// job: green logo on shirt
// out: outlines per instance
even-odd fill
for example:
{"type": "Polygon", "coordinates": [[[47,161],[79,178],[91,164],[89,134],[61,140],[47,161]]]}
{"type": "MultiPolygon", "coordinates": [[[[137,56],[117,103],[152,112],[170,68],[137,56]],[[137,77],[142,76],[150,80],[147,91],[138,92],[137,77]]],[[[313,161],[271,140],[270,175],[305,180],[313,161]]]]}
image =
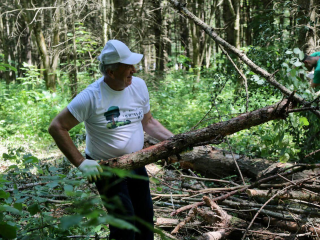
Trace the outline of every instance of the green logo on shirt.
{"type": "Polygon", "coordinates": [[[108,111],[104,113],[104,115],[107,121],[107,128],[109,129],[113,129],[119,127],[117,126],[122,126],[130,124],[131,122],[130,120],[120,121],[115,121],[115,118],[118,118],[120,115],[119,107],[115,106],[111,106],[108,110],[108,111]]]}

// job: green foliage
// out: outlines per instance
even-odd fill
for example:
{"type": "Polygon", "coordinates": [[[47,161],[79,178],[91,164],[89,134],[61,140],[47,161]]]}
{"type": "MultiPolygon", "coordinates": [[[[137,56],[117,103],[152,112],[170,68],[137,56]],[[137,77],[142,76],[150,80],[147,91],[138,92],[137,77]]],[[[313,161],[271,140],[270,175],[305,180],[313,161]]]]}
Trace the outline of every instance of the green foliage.
{"type": "Polygon", "coordinates": [[[0,82],[0,134],[1,138],[6,139],[7,142],[23,143],[24,141],[28,141],[30,145],[34,144],[39,145],[47,143],[52,140],[46,130],[54,116],[66,106],[68,99],[57,94],[45,90],[44,82],[40,74],[40,70],[25,64],[25,77],[21,77],[17,83],[12,82],[9,86],[6,86],[4,82],[0,82]]]}
{"type": "MultiPolygon", "coordinates": [[[[0,235],[6,239],[11,239],[15,238],[24,239],[59,239],[71,235],[95,235],[96,232],[100,237],[105,237],[108,233],[107,224],[111,225],[124,229],[132,229],[137,231],[136,227],[122,219],[119,219],[111,215],[106,213],[100,198],[96,193],[92,192],[81,172],[75,168],[71,168],[70,163],[62,161],[58,165],[57,163],[40,161],[37,157],[22,151],[17,156],[16,151],[10,158],[10,166],[0,176],[0,235]],[[26,183],[26,179],[29,184],[35,184],[33,187],[18,189],[22,182],[26,183]]],[[[106,167],[103,174],[109,176],[115,174],[122,177],[136,177],[129,171],[113,169],[106,167]]],[[[109,199],[104,203],[106,206],[117,207],[121,206],[117,197],[113,199],[109,199]]]]}
{"type": "MultiPolygon", "coordinates": [[[[195,81],[196,77],[191,68],[189,72],[183,71],[173,71],[166,75],[165,79],[155,83],[150,80],[148,81],[152,113],[158,119],[169,129],[176,134],[189,131],[207,114],[198,127],[203,127],[221,121],[225,121],[246,111],[246,94],[243,85],[239,84],[238,73],[226,66],[227,61],[222,58],[217,58],[214,69],[202,69],[200,82],[195,81]],[[225,69],[229,69],[226,77],[225,69]]],[[[308,113],[291,113],[286,121],[272,121],[234,134],[229,138],[234,152],[254,157],[260,157],[282,161],[298,161],[306,152],[302,149],[309,131],[315,127],[314,121],[318,121],[316,117],[308,113]]],[[[261,48],[250,47],[244,50],[253,59],[271,72],[277,72],[277,80],[292,91],[294,90],[308,102],[316,97],[315,93],[309,86],[304,66],[300,61],[304,54],[297,48],[280,52],[274,49],[265,51],[261,48]]],[[[248,79],[249,98],[248,111],[252,111],[277,102],[284,97],[280,91],[269,85],[269,83],[246,67],[241,66],[248,79]]],[[[229,149],[228,144],[220,144],[222,148],[229,149]]]]}
{"type": "Polygon", "coordinates": [[[164,80],[159,82],[159,85],[154,88],[149,84],[151,110],[155,117],[161,121],[166,127],[175,133],[179,133],[187,131],[191,126],[196,124],[196,123],[201,117],[210,107],[210,92],[206,91],[210,86],[210,79],[205,79],[198,83],[194,82],[195,76],[192,74],[175,71],[171,74],[168,74],[164,80]]]}
{"type": "MultiPolygon", "coordinates": [[[[0,177],[0,232],[4,238],[43,239],[56,239],[71,235],[84,235],[104,232],[105,223],[129,229],[135,229],[132,225],[105,213],[99,198],[90,191],[80,173],[63,160],[58,164],[45,164],[33,155],[25,153],[26,144],[39,147],[47,146],[53,143],[47,129],[51,121],[70,101],[69,75],[59,71],[60,81],[66,85],[60,85],[56,93],[46,91],[40,70],[32,66],[24,65],[25,76],[7,86],[0,81],[0,139],[9,146],[9,151],[1,157],[11,164],[0,177]],[[32,183],[44,182],[44,185],[37,185],[31,189],[18,189],[18,185],[26,178],[32,183]]],[[[188,131],[198,124],[197,128],[205,127],[218,122],[227,120],[246,112],[246,92],[239,80],[238,74],[226,58],[217,54],[214,59],[215,63],[211,69],[202,69],[200,81],[196,81],[197,77],[193,69],[167,72],[162,80],[151,76],[140,76],[146,80],[150,94],[151,111],[158,120],[175,134],[188,131]]],[[[319,142],[315,136],[320,130],[317,118],[313,114],[306,113],[290,113],[286,120],[273,121],[236,133],[229,137],[232,150],[236,153],[243,154],[253,157],[261,157],[283,162],[290,161],[300,161],[303,156],[318,148],[319,142]]],[[[277,80],[291,90],[294,90],[307,101],[314,99],[316,94],[309,86],[304,67],[301,63],[302,53],[299,49],[251,47],[243,49],[256,63],[271,72],[275,73],[277,80]]],[[[284,98],[280,91],[269,85],[267,81],[254,73],[244,65],[240,67],[247,77],[249,93],[248,112],[272,104],[284,98]]],[[[80,72],[79,90],[96,79],[97,67],[91,62],[91,72],[85,69],[86,62],[79,61],[80,72]]],[[[87,32],[80,25],[77,31],[82,31],[84,43],[78,40],[77,49],[83,54],[94,49],[87,32]],[[87,47],[85,51],[80,50],[83,45],[87,47]]],[[[83,141],[84,129],[82,123],[69,132],[74,141],[83,141]]],[[[121,177],[129,176],[134,177],[124,170],[106,168],[104,175],[116,174],[121,177]]],[[[186,66],[190,60],[180,54],[175,60],[186,66]]],[[[113,206],[119,206],[117,199],[104,203],[113,206]]],[[[220,147],[229,150],[228,144],[222,143],[220,147]]],[[[156,190],[162,191],[162,187],[158,186],[156,190]]],[[[174,167],[179,168],[178,162],[174,167]]],[[[316,154],[313,160],[318,159],[316,154]]]]}
{"type": "Polygon", "coordinates": [[[10,71],[10,70],[12,71],[17,72],[17,69],[9,64],[3,62],[4,55],[2,54],[0,54],[0,71],[6,72],[4,71],[10,71]]]}

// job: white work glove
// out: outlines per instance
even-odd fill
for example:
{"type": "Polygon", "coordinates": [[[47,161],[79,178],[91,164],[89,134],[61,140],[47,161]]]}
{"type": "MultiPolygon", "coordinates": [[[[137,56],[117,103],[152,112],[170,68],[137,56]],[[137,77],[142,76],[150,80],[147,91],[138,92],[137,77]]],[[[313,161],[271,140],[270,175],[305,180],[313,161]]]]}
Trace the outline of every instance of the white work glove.
{"type": "Polygon", "coordinates": [[[104,172],[103,171],[102,167],[94,160],[91,160],[85,159],[78,167],[79,170],[86,176],[90,183],[92,180],[96,181],[98,177],[99,179],[100,177],[100,173],[104,172]]]}

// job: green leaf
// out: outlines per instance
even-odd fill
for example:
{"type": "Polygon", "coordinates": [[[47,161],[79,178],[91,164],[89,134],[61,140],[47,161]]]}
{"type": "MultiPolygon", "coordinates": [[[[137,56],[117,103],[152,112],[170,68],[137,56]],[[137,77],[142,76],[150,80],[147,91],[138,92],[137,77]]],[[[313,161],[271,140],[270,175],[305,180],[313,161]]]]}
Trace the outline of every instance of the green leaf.
{"type": "MultiPolygon", "coordinates": [[[[3,205],[1,206],[0,207],[0,212],[10,212],[10,213],[19,215],[22,213],[17,209],[7,205],[3,205]]],[[[21,206],[22,208],[22,205],[21,206]]]]}
{"type": "Polygon", "coordinates": [[[305,55],[303,51],[300,51],[299,56],[299,60],[302,61],[305,55]]]}
{"type": "Polygon", "coordinates": [[[60,224],[61,228],[65,230],[71,227],[72,226],[77,225],[81,222],[82,218],[82,216],[80,215],[74,215],[72,216],[65,216],[60,219],[60,224]]]}
{"type": "Polygon", "coordinates": [[[6,239],[13,239],[17,237],[17,231],[16,227],[12,226],[5,222],[1,222],[0,225],[0,232],[3,238],[6,239]]]}
{"type": "Polygon", "coordinates": [[[50,182],[47,184],[45,185],[48,186],[50,188],[54,188],[59,185],[59,182],[55,181],[51,182],[50,182]]]}
{"type": "Polygon", "coordinates": [[[257,81],[258,83],[260,79],[258,75],[253,75],[253,81],[257,83],[257,81]]]}
{"type": "Polygon", "coordinates": [[[296,76],[297,68],[293,68],[290,72],[290,74],[293,78],[294,77],[296,76]]]}
{"type": "Polygon", "coordinates": [[[10,197],[10,193],[8,192],[6,192],[2,190],[0,190],[0,200],[1,198],[6,199],[10,197]]]}
{"type": "Polygon", "coordinates": [[[17,200],[16,199],[16,203],[22,203],[26,201],[26,200],[30,198],[28,197],[23,197],[25,198],[21,198],[17,200]]]}
{"type": "Polygon", "coordinates": [[[11,182],[11,181],[4,179],[3,176],[1,176],[0,181],[0,183],[7,183],[11,182]]]}
{"type": "Polygon", "coordinates": [[[288,50],[284,53],[289,54],[287,55],[294,53],[292,51],[288,50]]]}
{"type": "Polygon", "coordinates": [[[153,177],[150,178],[150,182],[151,182],[155,184],[159,184],[161,182],[159,180],[153,177]]]}
{"type": "Polygon", "coordinates": [[[67,196],[75,196],[76,194],[76,192],[74,192],[74,189],[72,185],[70,185],[66,184],[65,186],[64,184],[64,191],[67,196]]]}
{"type": "Polygon", "coordinates": [[[66,184],[65,186],[64,184],[64,190],[67,192],[73,192],[73,186],[71,185],[66,184]]]}
{"type": "Polygon", "coordinates": [[[300,119],[299,117],[299,122],[304,126],[308,126],[309,124],[309,122],[306,117],[301,117],[300,119]]]}
{"type": "Polygon", "coordinates": [[[22,203],[14,203],[13,207],[14,205],[14,209],[15,208],[19,210],[20,211],[22,211],[22,203]]]}
{"type": "Polygon", "coordinates": [[[283,68],[284,67],[288,67],[287,68],[289,67],[287,63],[283,62],[285,63],[282,63],[283,68]]]}
{"type": "Polygon", "coordinates": [[[24,163],[38,163],[39,161],[39,159],[33,156],[29,156],[25,155],[24,157],[23,155],[24,163]]]}
{"type": "Polygon", "coordinates": [[[290,155],[288,153],[284,153],[280,158],[280,160],[279,158],[280,162],[286,162],[290,159],[290,155]]]}
{"type": "Polygon", "coordinates": [[[130,175],[129,171],[121,169],[114,168],[110,168],[109,171],[110,171],[117,175],[121,178],[125,177],[129,175],[130,175]]]}
{"type": "Polygon", "coordinates": [[[302,65],[303,64],[299,61],[297,61],[293,64],[297,67],[298,67],[302,65]]]}
{"type": "Polygon", "coordinates": [[[293,52],[296,54],[300,54],[301,50],[298,48],[294,48],[293,52]]]}
{"type": "Polygon", "coordinates": [[[29,211],[31,215],[35,215],[37,213],[41,211],[39,205],[38,204],[34,204],[28,207],[28,213],[29,211]]]}
{"type": "Polygon", "coordinates": [[[121,229],[125,229],[137,231],[139,230],[133,225],[132,224],[125,221],[121,219],[118,219],[110,215],[107,215],[105,218],[105,222],[108,223],[113,226],[121,229]]]}

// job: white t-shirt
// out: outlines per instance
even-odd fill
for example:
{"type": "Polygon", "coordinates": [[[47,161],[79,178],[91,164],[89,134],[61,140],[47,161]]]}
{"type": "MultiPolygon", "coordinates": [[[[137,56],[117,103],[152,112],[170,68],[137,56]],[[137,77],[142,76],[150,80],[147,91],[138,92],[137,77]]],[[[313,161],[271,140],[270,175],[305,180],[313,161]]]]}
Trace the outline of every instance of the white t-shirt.
{"type": "Polygon", "coordinates": [[[138,151],[143,148],[144,138],[142,125],[141,121],[146,113],[150,111],[149,96],[146,84],[143,80],[137,77],[132,77],[132,84],[121,91],[116,91],[110,88],[104,81],[104,77],[102,77],[77,95],[69,104],[67,107],[73,116],[80,122],[84,121],[86,129],[86,148],[85,152],[94,159],[98,160],[102,159],[104,160],[138,151]]]}

